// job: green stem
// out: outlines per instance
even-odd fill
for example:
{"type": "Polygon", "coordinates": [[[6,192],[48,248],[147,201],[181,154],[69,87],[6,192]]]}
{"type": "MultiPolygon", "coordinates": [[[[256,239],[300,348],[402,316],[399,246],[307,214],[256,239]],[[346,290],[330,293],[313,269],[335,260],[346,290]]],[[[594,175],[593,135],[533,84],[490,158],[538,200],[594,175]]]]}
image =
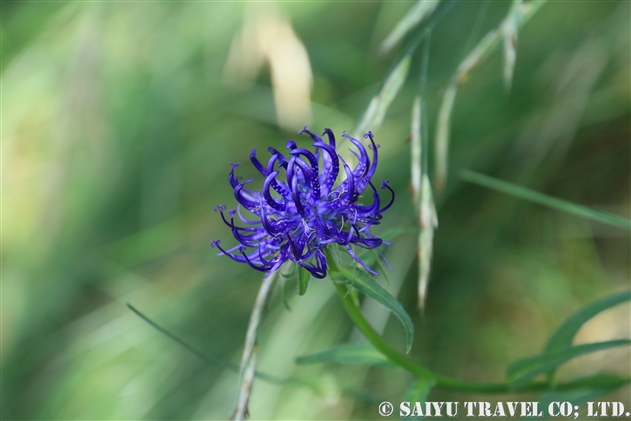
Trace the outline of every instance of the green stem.
{"type": "MultiPolygon", "coordinates": [[[[426,368],[421,366],[409,358],[390,347],[376,331],[372,327],[365,318],[349,293],[348,289],[344,284],[334,283],[345,309],[350,317],[357,327],[375,348],[379,351],[394,364],[410,372],[419,378],[434,382],[438,386],[446,389],[462,391],[482,392],[491,393],[501,393],[510,391],[507,383],[490,384],[484,383],[471,383],[442,376],[435,373],[426,368]]],[[[540,389],[546,386],[542,383],[537,383],[520,391],[540,389]]]]}
{"type": "MultiPolygon", "coordinates": [[[[335,286],[346,311],[356,326],[375,348],[383,354],[389,361],[413,374],[418,378],[426,380],[444,389],[465,392],[492,393],[510,393],[539,391],[552,388],[558,390],[569,390],[579,387],[592,385],[589,378],[581,379],[566,383],[557,384],[552,387],[549,382],[534,382],[516,389],[510,389],[510,383],[476,383],[459,380],[437,374],[413,361],[413,360],[390,347],[381,336],[369,323],[362,314],[358,304],[350,293],[349,289],[345,284],[334,282],[335,286]]],[[[331,250],[327,248],[325,254],[331,275],[339,271],[338,264],[331,250]]],[[[631,383],[631,378],[619,380],[620,385],[631,383]]]]}

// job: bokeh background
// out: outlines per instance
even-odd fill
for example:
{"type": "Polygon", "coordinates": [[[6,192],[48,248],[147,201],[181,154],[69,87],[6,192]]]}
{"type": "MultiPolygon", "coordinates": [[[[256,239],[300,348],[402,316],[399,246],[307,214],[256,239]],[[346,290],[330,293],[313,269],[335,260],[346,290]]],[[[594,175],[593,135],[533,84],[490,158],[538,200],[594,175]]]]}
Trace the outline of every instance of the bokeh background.
{"type": "MultiPolygon", "coordinates": [[[[227,181],[230,162],[241,162],[240,175],[254,175],[247,154],[256,147],[263,158],[269,145],[281,148],[306,122],[315,130],[350,130],[380,86],[400,50],[380,56],[379,45],[410,7],[408,2],[289,2],[275,3],[205,2],[2,2],[2,417],[7,420],[226,419],[232,407],[237,379],[235,372],[207,363],[148,325],[125,306],[129,303],[200,350],[224,361],[238,363],[249,315],[261,275],[226,258],[217,257],[209,242],[217,238],[232,245],[230,233],[212,207],[235,202],[227,181]]],[[[520,31],[514,82],[509,94],[503,88],[501,51],[494,52],[460,88],[451,120],[450,176],[445,193],[436,195],[439,219],[427,306],[423,315],[417,308],[416,235],[402,234],[385,253],[395,269],[384,284],[399,297],[416,324],[413,357],[440,373],[473,381],[501,381],[510,361],[538,353],[557,326],[582,305],[630,286],[630,233],[563,214],[460,181],[459,171],[469,168],[583,205],[630,217],[630,2],[549,2],[520,31]]],[[[288,285],[289,312],[276,291],[261,331],[260,370],[278,376],[308,379],[316,388],[255,382],[250,408],[252,419],[378,419],[377,403],[383,400],[400,401],[412,378],[407,373],[383,368],[294,365],[294,358],[346,342],[359,341],[328,280],[313,281],[306,296],[296,297],[295,285],[288,285]]],[[[507,14],[509,1],[457,2],[438,24],[432,37],[426,98],[432,134],[442,91],[455,69],[475,43],[507,14]]],[[[410,126],[412,98],[417,91],[421,56],[416,54],[407,80],[376,133],[382,159],[376,178],[389,178],[398,199],[375,232],[416,226],[410,187],[410,126]]],[[[616,349],[576,360],[560,371],[563,379],[607,370],[629,375],[629,350],[616,349]]],[[[581,329],[578,342],[630,337],[628,304],[602,314],[581,329]]],[[[405,348],[402,328],[369,299],[363,307],[369,318],[399,350],[405,348]]],[[[515,398],[436,392],[431,400],[486,400],[515,398]]],[[[605,398],[631,404],[629,387],[605,398]]]]}

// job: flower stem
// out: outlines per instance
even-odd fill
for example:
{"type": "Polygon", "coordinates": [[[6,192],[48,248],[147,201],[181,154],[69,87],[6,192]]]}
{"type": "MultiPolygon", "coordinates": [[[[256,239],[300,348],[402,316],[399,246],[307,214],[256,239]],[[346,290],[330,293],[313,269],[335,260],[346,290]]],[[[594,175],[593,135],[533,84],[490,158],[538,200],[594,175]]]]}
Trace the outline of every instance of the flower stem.
{"type": "Polygon", "coordinates": [[[278,276],[279,270],[267,275],[264,279],[259,290],[250,318],[241,362],[239,380],[238,394],[236,402],[236,408],[233,414],[232,419],[236,421],[241,421],[245,419],[247,415],[247,409],[252,387],[252,383],[256,372],[256,364],[257,344],[258,328],[262,319],[265,309],[272,287],[278,276]]]}
{"type": "MultiPolygon", "coordinates": [[[[346,285],[339,283],[334,283],[346,311],[359,330],[360,330],[373,346],[394,364],[408,371],[417,377],[434,383],[439,387],[450,390],[470,392],[497,393],[518,392],[509,389],[509,383],[473,383],[447,377],[437,374],[422,366],[390,347],[376,331],[372,327],[364,317],[359,308],[349,293],[349,290],[346,285]]],[[[529,392],[544,389],[549,386],[541,381],[537,383],[533,383],[518,390],[520,392],[529,392]]]]}

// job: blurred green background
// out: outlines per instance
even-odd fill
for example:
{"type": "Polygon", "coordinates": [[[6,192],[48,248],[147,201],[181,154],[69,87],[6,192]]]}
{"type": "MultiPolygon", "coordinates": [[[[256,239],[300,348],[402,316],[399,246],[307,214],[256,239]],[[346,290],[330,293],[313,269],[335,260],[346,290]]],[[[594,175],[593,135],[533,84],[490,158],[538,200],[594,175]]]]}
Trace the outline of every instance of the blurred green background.
{"type": "MultiPolygon", "coordinates": [[[[405,2],[297,2],[271,3],[191,2],[2,2],[2,418],[7,420],[170,419],[226,419],[232,407],[238,377],[231,371],[208,364],[146,324],[126,307],[127,302],[208,354],[237,364],[260,274],[217,254],[208,245],[215,238],[234,243],[212,206],[235,203],[227,179],[231,161],[240,162],[239,175],[254,176],[247,154],[254,147],[265,160],[267,145],[282,149],[288,138],[306,142],[296,134],[305,122],[317,132],[329,126],[338,134],[353,127],[398,55],[378,55],[378,46],[411,6],[405,2]]],[[[417,330],[412,356],[439,373],[473,381],[501,381],[510,362],[539,352],[554,329],[580,306],[630,286],[630,233],[549,210],[458,180],[459,170],[472,169],[573,202],[630,217],[630,2],[551,2],[547,3],[520,32],[514,83],[510,94],[503,90],[501,53],[497,51],[461,86],[451,120],[450,178],[445,193],[437,196],[439,221],[428,301],[424,316],[417,310],[416,236],[400,235],[386,254],[396,271],[389,274],[390,286],[413,318],[417,330]]],[[[250,410],[253,419],[378,419],[377,402],[400,401],[412,377],[403,372],[381,368],[294,365],[293,358],[359,339],[328,281],[313,280],[305,297],[296,297],[290,284],[290,312],[275,293],[262,329],[259,368],[280,377],[292,376],[315,381],[318,390],[255,381],[250,410]]],[[[432,35],[427,94],[432,135],[444,85],[473,45],[506,15],[510,2],[456,2],[432,35]]],[[[409,182],[411,102],[418,88],[420,54],[415,55],[408,80],[376,133],[381,159],[377,179],[390,179],[398,199],[375,232],[416,225],[409,182]]],[[[578,359],[561,370],[564,379],[609,370],[627,375],[630,371],[629,350],[621,348],[578,359]]],[[[579,332],[579,342],[630,337],[628,304],[598,316],[579,332]]],[[[377,305],[366,300],[364,310],[396,348],[404,349],[403,330],[377,305]]],[[[431,400],[507,400],[516,396],[493,397],[436,391],[431,400]]],[[[628,387],[606,398],[631,404],[628,387]]]]}

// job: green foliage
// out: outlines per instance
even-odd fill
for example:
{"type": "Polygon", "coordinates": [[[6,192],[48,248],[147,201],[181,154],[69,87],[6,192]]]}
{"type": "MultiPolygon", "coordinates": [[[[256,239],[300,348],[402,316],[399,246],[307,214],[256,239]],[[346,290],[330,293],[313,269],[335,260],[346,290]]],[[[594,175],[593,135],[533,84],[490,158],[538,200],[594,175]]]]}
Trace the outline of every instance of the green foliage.
{"type": "Polygon", "coordinates": [[[511,381],[511,388],[518,389],[529,384],[535,378],[539,375],[553,370],[562,364],[572,359],[586,354],[621,346],[630,345],[631,340],[624,339],[595,343],[583,344],[548,352],[513,363],[508,369],[508,377],[511,381]]]}
{"type": "Polygon", "coordinates": [[[370,275],[366,272],[362,270],[353,270],[353,268],[345,266],[338,266],[332,253],[328,250],[327,255],[327,260],[330,269],[329,276],[335,281],[346,284],[380,303],[390,310],[399,320],[403,325],[406,335],[407,340],[406,353],[411,350],[414,334],[414,326],[409,316],[398,301],[370,275]]]}
{"type": "Polygon", "coordinates": [[[552,352],[570,347],[576,334],[585,323],[602,312],[625,302],[631,300],[631,291],[626,291],[621,293],[612,295],[592,303],[584,307],[573,315],[564,323],[560,327],[550,338],[545,348],[545,352],[552,352]]]}
{"type": "Polygon", "coordinates": [[[304,365],[324,363],[353,364],[362,365],[375,365],[392,366],[391,362],[381,353],[374,348],[374,346],[368,343],[343,345],[328,350],[313,354],[296,358],[296,364],[300,365],[304,365]]]}
{"type": "Polygon", "coordinates": [[[594,210],[587,207],[545,195],[520,186],[467,170],[463,170],[461,176],[462,179],[482,186],[508,194],[530,202],[536,203],[557,210],[602,223],[626,229],[631,230],[631,220],[626,219],[619,216],[604,212],[594,210]]]}
{"type": "Polygon", "coordinates": [[[399,43],[402,38],[419,24],[422,20],[431,15],[441,1],[423,0],[418,0],[409,10],[404,17],[400,20],[392,31],[383,42],[380,47],[381,52],[384,53],[392,49],[395,45],[399,43]]]}

